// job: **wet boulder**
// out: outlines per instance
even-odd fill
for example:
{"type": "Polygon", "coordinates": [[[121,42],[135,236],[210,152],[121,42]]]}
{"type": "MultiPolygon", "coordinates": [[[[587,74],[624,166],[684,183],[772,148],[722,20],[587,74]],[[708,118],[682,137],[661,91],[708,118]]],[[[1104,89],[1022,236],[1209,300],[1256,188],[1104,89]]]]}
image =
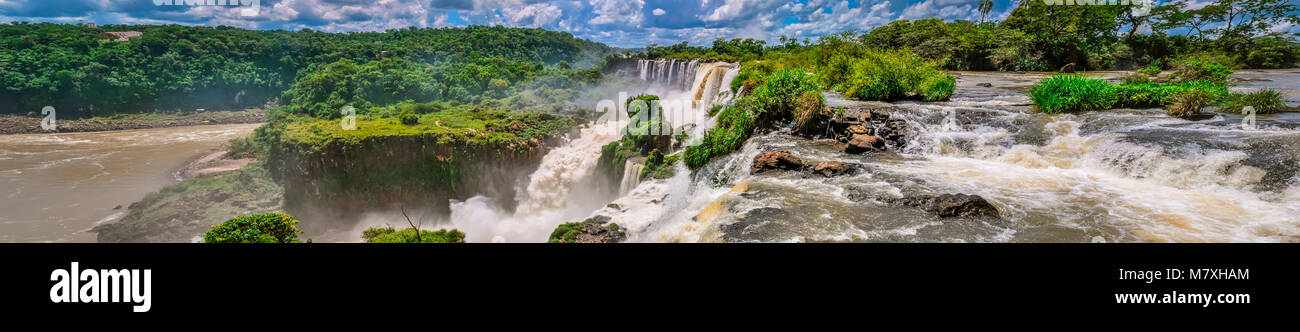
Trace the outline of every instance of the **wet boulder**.
{"type": "Polygon", "coordinates": [[[768,222],[775,220],[787,220],[792,217],[790,213],[782,209],[774,207],[761,207],[747,211],[740,215],[735,222],[719,226],[719,228],[726,242],[745,242],[753,239],[757,233],[762,233],[765,225],[772,225],[768,222]]]}
{"type": "Polygon", "coordinates": [[[844,151],[845,153],[854,154],[860,154],[868,152],[878,152],[885,151],[886,148],[884,139],[878,136],[868,135],[855,135],[847,144],[844,151]]]}
{"type": "Polygon", "coordinates": [[[552,232],[548,241],[552,243],[617,243],[626,240],[626,233],[625,229],[614,223],[610,223],[611,217],[597,215],[580,222],[566,223],[559,226],[552,232]]]}
{"type": "Polygon", "coordinates": [[[870,129],[864,126],[860,125],[852,125],[847,128],[848,133],[852,136],[861,135],[871,135],[872,133],[870,129]]]}
{"type": "Polygon", "coordinates": [[[1000,218],[1000,214],[997,208],[983,198],[977,195],[957,194],[944,194],[935,196],[916,196],[893,200],[894,203],[920,208],[934,214],[940,218],[968,217],[973,218],[983,217],[992,218],[1000,218]]]}
{"type": "Polygon", "coordinates": [[[813,174],[819,174],[826,177],[830,177],[852,173],[857,168],[853,165],[835,161],[825,161],[816,164],[813,168],[813,174]]]}
{"type": "Polygon", "coordinates": [[[758,174],[777,171],[800,171],[807,167],[801,159],[786,151],[765,151],[754,157],[751,168],[751,174],[758,174]]]}
{"type": "Polygon", "coordinates": [[[977,83],[976,86],[989,88],[993,87],[993,84],[988,82],[980,82],[982,83],[977,83]]]}
{"type": "Polygon", "coordinates": [[[897,118],[891,118],[889,112],[894,112],[894,109],[884,108],[886,109],[875,109],[871,110],[869,119],[871,123],[875,128],[872,134],[883,138],[891,147],[898,148],[904,147],[906,143],[907,121],[897,118]]]}

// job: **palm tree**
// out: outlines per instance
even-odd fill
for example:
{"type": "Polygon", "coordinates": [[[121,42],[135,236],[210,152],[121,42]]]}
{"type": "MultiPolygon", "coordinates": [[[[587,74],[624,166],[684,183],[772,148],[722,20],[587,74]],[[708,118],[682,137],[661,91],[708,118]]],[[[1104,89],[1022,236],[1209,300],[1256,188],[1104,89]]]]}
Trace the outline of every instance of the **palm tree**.
{"type": "Polygon", "coordinates": [[[980,22],[983,23],[986,17],[993,7],[994,4],[992,0],[980,0],[978,7],[978,10],[981,14],[981,18],[980,22]]]}

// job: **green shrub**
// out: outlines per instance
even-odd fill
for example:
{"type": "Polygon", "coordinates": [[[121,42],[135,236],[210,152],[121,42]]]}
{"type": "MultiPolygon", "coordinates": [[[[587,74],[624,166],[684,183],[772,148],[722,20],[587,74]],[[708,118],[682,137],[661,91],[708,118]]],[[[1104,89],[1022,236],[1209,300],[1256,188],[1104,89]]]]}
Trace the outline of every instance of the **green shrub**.
{"type": "Polygon", "coordinates": [[[397,230],[390,226],[379,226],[369,228],[363,231],[362,238],[369,243],[464,243],[465,234],[455,229],[449,230],[444,229],[435,231],[427,230],[419,230],[418,237],[415,229],[410,227],[401,230],[397,230]]]}
{"type": "Polygon", "coordinates": [[[398,115],[401,124],[411,126],[419,124],[419,116],[413,113],[404,113],[398,115]]]}
{"type": "Polygon", "coordinates": [[[1172,97],[1173,100],[1166,109],[1166,113],[1170,116],[1183,118],[1198,114],[1200,113],[1202,108],[1209,105],[1214,99],[1213,93],[1207,90],[1201,89],[1189,89],[1178,93],[1172,97]]]}
{"type": "Polygon", "coordinates": [[[1101,79],[1093,79],[1075,75],[1055,75],[1033,86],[1030,92],[1031,99],[1039,110],[1048,113],[1076,112],[1083,111],[1109,109],[1116,103],[1117,98],[1112,85],[1101,79]]]}
{"type": "Polygon", "coordinates": [[[584,225],[584,222],[572,222],[562,224],[556,228],[548,238],[548,243],[577,243],[577,237],[581,234],[581,230],[584,225]]]}
{"type": "Polygon", "coordinates": [[[654,151],[646,158],[645,166],[638,175],[640,179],[644,179],[648,176],[658,179],[665,179],[670,177],[674,174],[675,165],[681,154],[676,154],[665,156],[658,151],[654,151]]]}
{"type": "Polygon", "coordinates": [[[1241,113],[1244,108],[1248,106],[1253,107],[1257,114],[1266,114],[1280,112],[1285,108],[1285,103],[1281,95],[1278,91],[1269,89],[1264,89],[1245,94],[1232,94],[1224,99],[1222,104],[1221,111],[1229,112],[1237,114],[1241,113]]]}
{"type": "Polygon", "coordinates": [[[1250,68],[1293,68],[1300,59],[1300,45],[1290,38],[1275,36],[1269,37],[1260,37],[1252,40],[1248,52],[1245,57],[1244,64],[1250,68]]]}
{"type": "Polygon", "coordinates": [[[724,155],[740,148],[749,137],[754,129],[755,119],[747,109],[751,107],[748,103],[748,98],[743,98],[730,107],[726,107],[718,113],[716,126],[705,133],[697,145],[687,146],[682,155],[687,166],[693,169],[701,167],[710,161],[713,157],[724,155]]]}
{"type": "Polygon", "coordinates": [[[649,109],[653,108],[653,103],[660,98],[656,95],[640,95],[628,100],[628,105],[626,105],[626,109],[628,117],[633,117],[640,113],[644,109],[649,109]],[[638,101],[643,103],[635,103],[638,101]]]}
{"type": "Polygon", "coordinates": [[[217,225],[203,235],[203,242],[208,243],[294,243],[301,242],[297,236],[303,232],[297,228],[298,221],[283,213],[265,213],[239,216],[217,225]]]}
{"type": "Polygon", "coordinates": [[[947,100],[953,92],[955,85],[955,77],[939,70],[938,64],[924,59],[906,50],[874,51],[866,49],[860,57],[835,56],[831,58],[819,74],[823,83],[852,99],[888,101],[906,99],[917,99],[929,101],[947,100]]]}
{"type": "Polygon", "coordinates": [[[1175,83],[1182,83],[1196,81],[1209,81],[1219,83],[1225,83],[1233,71],[1230,68],[1220,63],[1214,62],[1194,60],[1190,60],[1181,63],[1175,67],[1170,77],[1170,82],[1175,83]]]}
{"type": "Polygon", "coordinates": [[[755,88],[747,100],[755,106],[751,109],[759,122],[769,124],[774,121],[790,119],[793,115],[797,98],[806,91],[819,91],[820,87],[813,77],[801,69],[786,69],[773,72],[765,76],[763,84],[755,88]]]}

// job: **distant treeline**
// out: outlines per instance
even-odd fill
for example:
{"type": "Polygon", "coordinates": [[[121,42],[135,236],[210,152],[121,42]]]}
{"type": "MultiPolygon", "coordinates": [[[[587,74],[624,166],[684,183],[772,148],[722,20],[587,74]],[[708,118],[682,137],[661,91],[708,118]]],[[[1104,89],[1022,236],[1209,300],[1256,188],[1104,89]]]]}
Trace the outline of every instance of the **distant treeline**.
{"type": "Polygon", "coordinates": [[[345,96],[371,94],[375,88],[395,93],[414,92],[432,99],[470,99],[482,93],[500,89],[542,72],[544,67],[573,68],[594,67],[615,49],[599,43],[578,39],[568,33],[534,29],[472,26],[463,28],[423,29],[411,28],[381,32],[327,33],[309,30],[293,31],[256,31],[223,26],[205,27],[130,25],[105,25],[93,28],[85,25],[17,22],[0,26],[0,113],[33,113],[48,105],[56,107],[60,117],[83,117],[128,112],[257,107],[281,97],[311,102],[312,94],[299,88],[297,95],[284,93],[302,78],[328,78],[332,73],[312,74],[326,69],[336,71],[384,69],[388,74],[374,73],[372,79],[409,78],[403,81],[335,82],[313,81],[319,84],[342,84],[356,91],[344,91],[345,96]],[[122,42],[105,32],[138,31],[143,35],[122,42]],[[411,71],[428,75],[412,77],[411,71]]]}
{"type": "MultiPolygon", "coordinates": [[[[926,59],[939,61],[944,69],[953,70],[1048,71],[1072,63],[1081,70],[1135,69],[1153,65],[1168,68],[1178,59],[1195,58],[1221,63],[1236,68],[1290,68],[1300,61],[1300,48],[1295,34],[1273,31],[1275,27],[1300,24],[1300,9],[1293,0],[1217,0],[1201,8],[1191,9],[1189,0],[1167,1],[1142,16],[1135,7],[1115,5],[1048,5],[1036,0],[1022,0],[1004,21],[945,21],[941,19],[899,20],[863,33],[848,31],[819,39],[853,40],[865,46],[878,49],[909,49],[926,59]]],[[[761,59],[766,51],[795,50],[812,46],[813,40],[781,36],[776,46],[754,39],[718,39],[710,46],[690,46],[686,43],[665,46],[651,45],[637,56],[648,58],[696,58],[741,61],[761,59]]],[[[992,7],[992,0],[983,0],[978,8],[984,16],[992,7]]]]}

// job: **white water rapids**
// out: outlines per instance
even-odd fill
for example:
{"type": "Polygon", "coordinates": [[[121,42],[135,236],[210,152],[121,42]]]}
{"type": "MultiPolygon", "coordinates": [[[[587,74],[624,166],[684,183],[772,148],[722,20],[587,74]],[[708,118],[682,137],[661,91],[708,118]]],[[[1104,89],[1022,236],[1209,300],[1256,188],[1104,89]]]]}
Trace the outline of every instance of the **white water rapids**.
{"type": "MultiPolygon", "coordinates": [[[[1257,130],[1242,130],[1240,117],[1224,113],[1197,122],[1171,118],[1158,109],[1118,110],[1067,115],[1046,115],[1033,111],[1024,90],[1043,76],[1002,73],[959,73],[957,93],[949,103],[881,103],[848,101],[828,93],[828,104],[848,108],[890,108],[891,118],[906,121],[907,147],[880,154],[847,155],[833,141],[796,138],[781,131],[753,138],[740,150],[692,172],[680,164],[673,178],[640,182],[617,197],[582,197],[582,189],[591,186],[592,163],[582,158],[599,158],[599,146],[617,139],[618,134],[588,133],[551,153],[532,179],[558,185],[531,186],[516,213],[489,211],[482,196],[453,204],[453,221],[474,240],[543,241],[556,225],[602,214],[626,229],[631,242],[793,242],[816,241],[977,242],[1300,242],[1300,117],[1293,113],[1260,116],[1257,130]],[[915,209],[887,203],[885,199],[951,193],[979,194],[999,209],[1003,219],[996,221],[940,220],[915,209]],[[793,172],[755,176],[747,173],[754,155],[767,150],[787,150],[807,162],[834,161],[862,165],[864,172],[829,178],[793,172]],[[574,202],[596,202],[579,207],[574,202]]],[[[659,91],[669,96],[706,89],[726,90],[729,73],[700,69],[689,91],[659,91]]],[[[640,77],[683,80],[674,70],[705,65],[650,61],[638,65],[640,77]]],[[[1269,72],[1267,77],[1298,78],[1295,72],[1269,72]]]]}

